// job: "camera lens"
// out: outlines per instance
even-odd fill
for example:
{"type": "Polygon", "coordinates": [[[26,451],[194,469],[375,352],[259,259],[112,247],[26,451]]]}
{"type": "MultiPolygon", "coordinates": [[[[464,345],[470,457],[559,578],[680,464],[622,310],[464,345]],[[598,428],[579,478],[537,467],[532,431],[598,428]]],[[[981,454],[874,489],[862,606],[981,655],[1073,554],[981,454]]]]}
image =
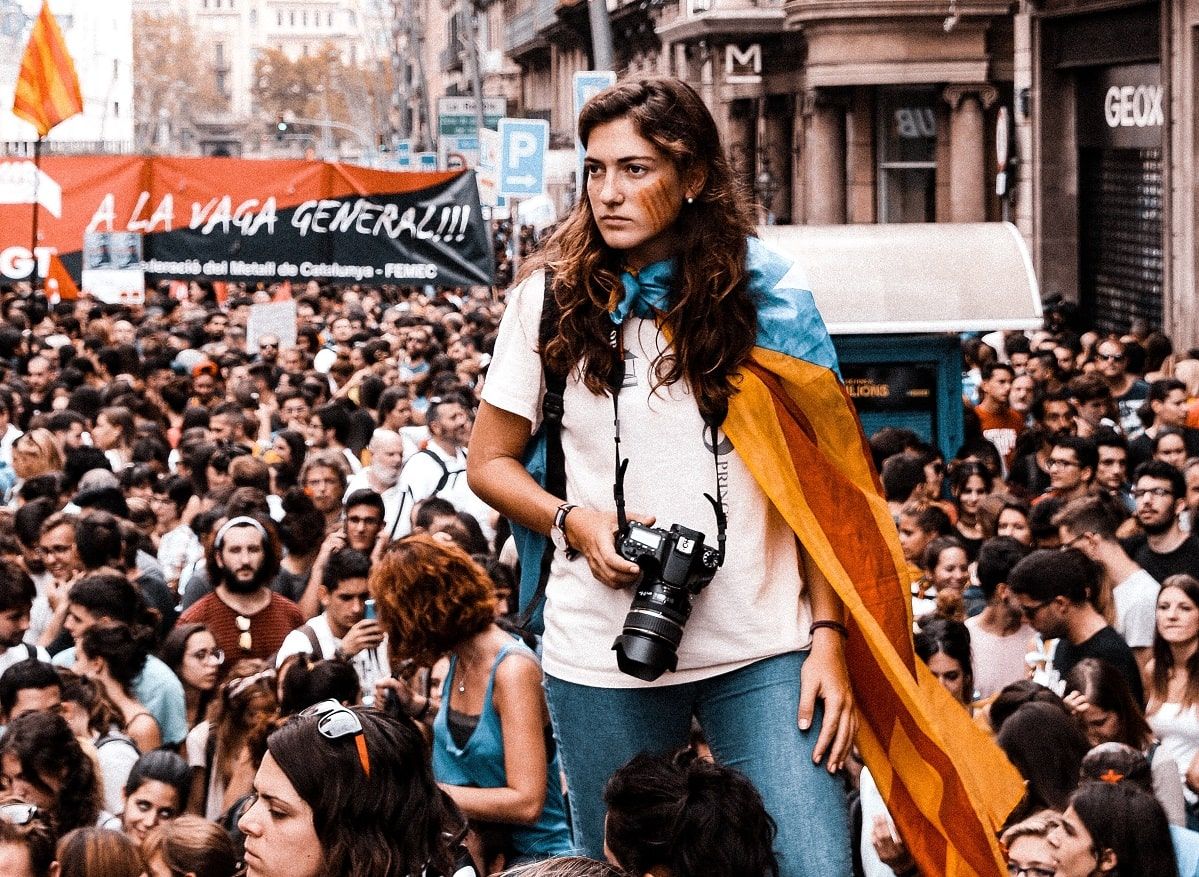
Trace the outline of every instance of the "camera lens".
{"type": "Polygon", "coordinates": [[[690,610],[689,594],[679,589],[668,589],[676,593],[666,595],[682,603],[672,611],[647,608],[643,603],[639,592],[625,620],[621,635],[616,640],[612,648],[617,652],[617,663],[621,672],[644,681],[654,681],[667,671],[675,671],[678,659],[677,651],[690,610]],[[678,616],[677,621],[669,616],[678,616]]]}

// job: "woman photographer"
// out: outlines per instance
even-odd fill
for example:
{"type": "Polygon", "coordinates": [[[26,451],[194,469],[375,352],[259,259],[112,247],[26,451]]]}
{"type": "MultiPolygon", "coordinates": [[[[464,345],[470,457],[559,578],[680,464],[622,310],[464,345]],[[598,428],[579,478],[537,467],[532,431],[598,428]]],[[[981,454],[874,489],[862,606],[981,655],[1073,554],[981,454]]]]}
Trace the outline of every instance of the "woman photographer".
{"type": "Polygon", "coordinates": [[[666,751],[686,742],[693,713],[698,717],[720,761],[735,764],[755,783],[780,828],[776,843],[784,877],[849,874],[849,832],[844,790],[835,775],[847,756],[855,722],[843,648],[843,605],[721,428],[736,402],[737,377],[763,333],[777,327],[794,344],[785,354],[812,364],[832,362],[831,343],[806,294],[787,279],[792,267],[753,239],[754,218],[724,154],[715,123],[700,97],[681,80],[632,79],[595,95],[582,110],[577,130],[585,149],[586,194],[510,292],[468,454],[471,490],[500,513],[535,532],[552,535],[556,546],[546,592],[544,658],[549,703],[569,785],[576,844],[589,856],[603,853],[603,813],[599,792],[615,770],[640,751],[666,751]],[[638,634],[621,635],[640,568],[613,545],[621,523],[613,497],[620,480],[632,520],[647,526],[690,528],[672,535],[641,531],[642,546],[675,546],[678,560],[702,537],[704,566],[690,565],[691,578],[712,582],[697,598],[676,652],[638,634]],[[542,410],[543,357],[549,370],[566,382],[561,436],[568,504],[540,487],[521,463],[542,410]],[[558,332],[541,345],[539,328],[547,299],[558,312],[558,332]],[[614,471],[614,447],[629,464],[614,471]]]}

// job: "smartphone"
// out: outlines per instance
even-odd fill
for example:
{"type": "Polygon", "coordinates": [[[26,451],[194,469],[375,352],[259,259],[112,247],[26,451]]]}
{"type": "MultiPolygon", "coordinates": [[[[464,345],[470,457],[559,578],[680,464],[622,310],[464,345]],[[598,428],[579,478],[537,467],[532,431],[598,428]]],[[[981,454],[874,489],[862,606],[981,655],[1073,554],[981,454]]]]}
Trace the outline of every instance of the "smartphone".
{"type": "Polygon", "coordinates": [[[377,617],[376,612],[376,601],[373,599],[366,599],[364,606],[364,620],[376,620],[377,617]]]}

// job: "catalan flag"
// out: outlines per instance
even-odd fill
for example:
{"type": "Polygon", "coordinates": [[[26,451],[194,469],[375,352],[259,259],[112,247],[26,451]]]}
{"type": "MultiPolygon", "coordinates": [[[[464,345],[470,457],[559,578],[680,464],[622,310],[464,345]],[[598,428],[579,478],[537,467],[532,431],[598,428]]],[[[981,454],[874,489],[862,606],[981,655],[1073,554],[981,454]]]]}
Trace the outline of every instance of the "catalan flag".
{"type": "Polygon", "coordinates": [[[748,259],[752,289],[759,294],[759,337],[730,406],[723,428],[754,476],[847,606],[850,632],[846,654],[855,698],[862,721],[856,741],[896,824],[923,874],[950,877],[999,877],[1008,873],[995,835],[1024,793],[1023,781],[994,742],[979,728],[914,655],[908,576],[896,532],[873,468],[868,446],[849,397],[839,377],[832,343],[797,268],[751,239],[748,259]]]}
{"type": "Polygon", "coordinates": [[[76,71],[61,31],[49,7],[48,2],[44,2],[33,29],[23,57],[14,96],[13,113],[31,123],[36,129],[40,139],[61,122],[83,111],[83,103],[76,71]]]}

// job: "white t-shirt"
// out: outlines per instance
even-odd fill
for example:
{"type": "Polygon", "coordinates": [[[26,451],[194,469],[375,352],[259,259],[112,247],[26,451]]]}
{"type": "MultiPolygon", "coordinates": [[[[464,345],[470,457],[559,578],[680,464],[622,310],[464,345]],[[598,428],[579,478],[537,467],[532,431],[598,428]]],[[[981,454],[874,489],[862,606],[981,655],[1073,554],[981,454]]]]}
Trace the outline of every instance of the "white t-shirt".
{"type": "MultiPolygon", "coordinates": [[[[371,706],[374,700],[374,685],[377,680],[389,675],[386,636],[376,649],[364,649],[352,657],[351,662],[358,676],[364,705],[371,706]]],[[[326,613],[322,613],[307,622],[315,634],[321,649],[320,659],[332,659],[342,643],[332,633],[326,613]]],[[[286,660],[296,654],[311,654],[312,647],[307,633],[301,628],[290,632],[284,640],[276,656],[276,668],[281,667],[286,660]]]]}
{"type": "Polygon", "coordinates": [[[1145,569],[1140,569],[1113,588],[1113,595],[1116,617],[1114,627],[1131,648],[1152,647],[1156,622],[1156,603],[1160,588],[1159,584],[1145,569]]]}
{"type": "MultiPolygon", "coordinates": [[[[571,683],[608,688],[678,685],[730,672],[760,659],[805,648],[809,644],[810,609],[804,593],[796,537],[768,500],[722,431],[718,437],[719,469],[705,440],[705,425],[688,388],[682,382],[651,392],[650,365],[668,345],[653,321],[630,317],[623,326],[627,378],[620,394],[621,450],[630,460],[624,484],[628,510],[655,515],[657,528],[679,524],[705,533],[705,544],[716,547],[716,521],[704,493],[715,495],[718,475],[728,516],[727,557],[712,582],[696,599],[678,651],[678,669],[649,684],[619,672],[612,647],[631,605],[632,588],[614,590],[595,581],[583,556],[568,561],[562,552],[555,552],[546,597],[543,667],[548,674],[571,683]]],[[[537,349],[544,280],[540,272],[510,292],[482,398],[490,404],[538,425],[544,377],[537,349]]],[[[608,394],[594,396],[580,381],[577,371],[567,381],[562,435],[568,501],[587,507],[613,511],[614,447],[612,400],[608,394]]]]}
{"type": "Polygon", "coordinates": [[[15,664],[30,658],[35,658],[41,662],[50,663],[51,659],[46,649],[40,646],[25,641],[18,645],[7,649],[0,655],[0,676],[7,669],[15,664]]]}
{"type": "Polygon", "coordinates": [[[405,512],[395,531],[396,539],[412,530],[411,511],[416,504],[434,494],[453,504],[457,511],[468,513],[476,518],[489,542],[494,539],[495,531],[491,523],[493,511],[469,489],[466,473],[467,458],[465,449],[459,449],[455,455],[450,455],[434,441],[430,441],[425,449],[426,453],[418,452],[404,463],[397,486],[407,495],[405,512]],[[440,490],[437,485],[445,480],[440,490]]]}
{"type": "Polygon", "coordinates": [[[975,693],[979,699],[986,699],[996,694],[1010,683],[1026,678],[1027,665],[1026,656],[1036,631],[1025,623],[1013,634],[1002,636],[989,632],[982,628],[981,615],[965,619],[965,625],[969,631],[973,665],[975,693]]]}

